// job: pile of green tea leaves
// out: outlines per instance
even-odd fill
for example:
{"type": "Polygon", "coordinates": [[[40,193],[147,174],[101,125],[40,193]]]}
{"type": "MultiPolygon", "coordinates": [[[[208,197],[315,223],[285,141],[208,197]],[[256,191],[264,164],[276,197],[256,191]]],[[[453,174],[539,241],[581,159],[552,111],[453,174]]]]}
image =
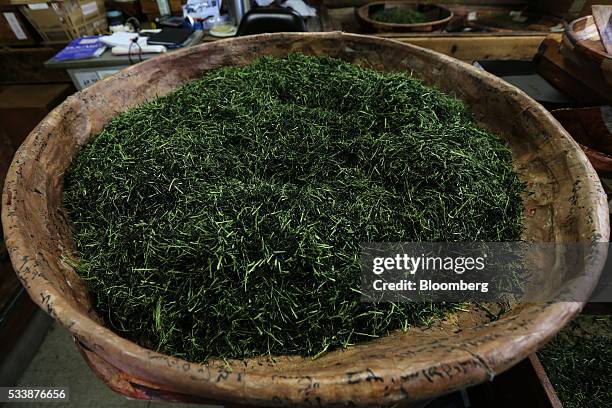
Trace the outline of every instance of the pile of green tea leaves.
{"type": "Polygon", "coordinates": [[[560,400],[565,408],[607,408],[612,407],[612,316],[588,316],[584,315],[578,317],[565,328],[548,344],[537,353],[551,381],[560,400]]]}
{"type": "Polygon", "coordinates": [[[246,66],[216,69],[166,95],[118,115],[82,149],[66,174],[64,204],[74,228],[79,253],[74,261],[89,288],[97,311],[117,333],[161,352],[197,361],[218,357],[294,354],[311,356],[440,319],[453,309],[453,305],[364,303],[360,301],[360,243],[379,241],[499,241],[519,239],[522,231],[522,184],[513,171],[510,150],[499,138],[476,126],[463,103],[403,73],[383,73],[338,60],[293,54],[286,58],[263,57],[246,66]]]}
{"type": "Polygon", "coordinates": [[[414,9],[395,7],[393,8],[385,8],[375,12],[370,16],[373,20],[386,23],[403,24],[411,24],[424,23],[428,21],[427,17],[422,13],[414,9]]]}

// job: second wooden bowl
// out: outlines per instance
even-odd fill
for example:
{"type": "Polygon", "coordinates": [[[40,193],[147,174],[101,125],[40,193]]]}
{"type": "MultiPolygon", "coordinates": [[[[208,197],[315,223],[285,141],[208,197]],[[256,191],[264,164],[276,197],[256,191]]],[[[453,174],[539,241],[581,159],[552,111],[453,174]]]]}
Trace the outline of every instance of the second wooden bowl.
{"type": "Polygon", "coordinates": [[[361,26],[368,31],[381,32],[429,32],[442,30],[454,16],[452,11],[442,6],[429,4],[419,4],[397,1],[380,1],[366,4],[355,10],[356,19],[361,26]],[[381,10],[390,9],[390,8],[411,9],[424,14],[428,21],[421,23],[407,24],[389,23],[378,21],[372,18],[373,14],[381,10]]]}

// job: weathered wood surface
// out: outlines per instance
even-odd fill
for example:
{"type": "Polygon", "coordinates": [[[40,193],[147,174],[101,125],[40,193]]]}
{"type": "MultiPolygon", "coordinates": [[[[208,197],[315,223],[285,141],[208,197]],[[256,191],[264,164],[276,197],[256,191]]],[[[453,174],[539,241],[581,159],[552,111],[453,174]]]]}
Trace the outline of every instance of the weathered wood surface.
{"type": "Polygon", "coordinates": [[[548,81],[563,92],[584,104],[600,105],[609,104],[612,99],[612,83],[606,79],[600,65],[594,64],[577,54],[565,36],[564,36],[561,44],[553,39],[547,39],[541,43],[539,59],[537,57],[537,72],[548,81]]]}
{"type": "MultiPolygon", "coordinates": [[[[16,271],[33,300],[73,334],[97,368],[106,367],[105,381],[114,389],[136,397],[218,401],[227,404],[278,406],[283,405],[365,406],[416,405],[441,394],[491,379],[535,351],[581,310],[583,302],[520,305],[499,320],[488,324],[476,319],[462,327],[442,325],[428,330],[414,329],[405,334],[398,333],[344,350],[331,352],[316,360],[289,356],[200,364],[162,355],[118,336],[104,326],[93,310],[83,282],[61,257],[74,251],[74,243],[61,205],[63,173],[81,147],[118,113],[172,89],[214,67],[247,64],[260,55],[284,56],[291,52],[331,56],[383,71],[405,71],[466,101],[480,123],[504,137],[512,147],[518,173],[533,193],[524,197],[526,212],[526,239],[549,242],[561,241],[596,242],[609,240],[608,207],[599,179],[580,148],[551,115],[518,89],[493,76],[461,62],[425,49],[375,37],[336,33],[294,34],[269,34],[225,40],[193,47],[137,64],[68,98],[64,103],[46,117],[21,146],[10,169],[4,191],[2,216],[7,246],[16,271]],[[129,390],[147,388],[146,393],[129,390]]],[[[587,270],[573,269],[567,272],[584,284],[599,276],[606,254],[592,247],[587,270]]],[[[593,289],[594,281],[581,288],[588,293],[593,289]]]]}
{"type": "Polygon", "coordinates": [[[398,37],[381,35],[381,37],[390,38],[407,44],[411,44],[423,47],[464,61],[471,62],[478,60],[532,60],[537,53],[545,37],[539,36],[474,36],[454,37],[450,36],[428,37],[398,37]]]}

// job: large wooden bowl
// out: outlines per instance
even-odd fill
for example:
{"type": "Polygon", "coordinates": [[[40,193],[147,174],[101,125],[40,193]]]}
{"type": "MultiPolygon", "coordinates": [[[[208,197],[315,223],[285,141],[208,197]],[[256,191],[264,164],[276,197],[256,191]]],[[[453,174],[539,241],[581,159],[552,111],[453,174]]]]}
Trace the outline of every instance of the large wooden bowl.
{"type": "MultiPolygon", "coordinates": [[[[185,49],[130,67],[70,97],[40,123],[17,152],[4,186],[2,218],[7,244],[14,267],[33,300],[73,334],[90,365],[113,389],[132,397],[174,400],[215,401],[230,404],[271,405],[384,406],[403,401],[409,406],[448,392],[491,379],[535,351],[581,310],[583,302],[519,305],[499,320],[485,325],[476,312],[463,321],[445,323],[427,330],[417,328],[313,359],[286,356],[200,364],[162,355],[125,339],[106,328],[93,310],[84,283],[62,258],[73,253],[74,245],[62,205],[63,174],[78,150],[116,114],[168,91],[214,67],[247,64],[260,55],[284,56],[292,52],[331,56],[383,71],[405,71],[466,101],[480,123],[509,141],[520,177],[526,182],[532,194],[525,195],[527,239],[550,242],[596,242],[609,240],[607,203],[598,178],[582,151],[550,114],[521,91],[499,79],[452,58],[422,48],[373,37],[337,33],[295,34],[280,33],[236,38],[185,49]]],[[[607,254],[590,249],[588,269],[566,268],[579,281],[587,277],[586,292],[592,290],[607,254]]]]}

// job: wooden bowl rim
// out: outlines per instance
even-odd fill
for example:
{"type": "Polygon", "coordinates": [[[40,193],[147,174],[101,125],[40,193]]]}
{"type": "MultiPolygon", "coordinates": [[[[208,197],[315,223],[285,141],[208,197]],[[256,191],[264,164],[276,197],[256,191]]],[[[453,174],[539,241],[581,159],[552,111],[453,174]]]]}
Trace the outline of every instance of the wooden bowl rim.
{"type": "Polygon", "coordinates": [[[575,35],[582,30],[578,31],[575,30],[575,25],[579,23],[593,17],[591,15],[587,15],[574,20],[568,24],[565,30],[565,34],[572,45],[578,49],[592,60],[598,63],[601,63],[606,60],[612,60],[612,55],[598,49],[593,48],[582,43],[582,40],[578,40],[575,35]]]}
{"type": "MultiPolygon", "coordinates": [[[[60,125],[64,116],[72,107],[69,103],[85,100],[107,81],[128,77],[146,67],[154,67],[161,58],[167,59],[205,52],[208,47],[224,45],[231,51],[233,43],[255,44],[261,41],[291,42],[309,37],[341,44],[355,42],[381,46],[410,48],[416,53],[434,58],[440,63],[458,64],[471,75],[497,86],[515,100],[525,102],[533,114],[549,121],[549,125],[556,127],[561,141],[578,149],[572,153],[585,159],[577,165],[588,179],[584,187],[588,196],[598,198],[589,200],[593,211],[593,237],[598,235],[600,241],[607,241],[609,237],[606,199],[595,172],[578,146],[548,112],[517,88],[470,65],[434,51],[392,40],[362,35],[333,32],[329,33],[277,33],[235,38],[208,43],[178,51],[128,67],[115,76],[99,82],[73,96],[52,111],[30,134],[18,150],[7,175],[3,193],[2,219],[7,247],[17,274],[29,293],[33,301],[71,332],[87,349],[105,357],[105,361],[117,367],[128,366],[134,379],[144,379],[163,388],[167,383],[176,388],[180,385],[181,391],[210,396],[212,400],[258,403],[253,390],[274,387],[279,399],[274,404],[304,404],[304,400],[295,396],[295,389],[316,378],[316,386],[336,386],[326,402],[341,405],[346,403],[345,395],[355,396],[357,405],[378,406],[403,399],[417,401],[437,395],[484,381],[505,370],[535,350],[581,310],[583,302],[552,303],[538,306],[527,306],[523,311],[534,318],[514,330],[512,340],[505,340],[505,347],[500,347],[496,340],[480,335],[476,353],[467,349],[459,358],[455,353],[435,363],[427,359],[428,367],[453,367],[468,358],[474,365],[472,369],[458,374],[449,381],[409,393],[402,388],[385,396],[373,393],[372,386],[380,379],[406,378],[410,380],[422,373],[419,382],[428,374],[419,370],[409,375],[404,371],[415,367],[397,367],[393,361],[385,362],[385,369],[375,375],[366,371],[355,373],[356,382],[328,366],[299,370],[299,375],[278,376],[278,372],[229,372],[221,362],[195,363],[168,356],[143,347],[116,334],[67,301],[65,295],[57,290],[44,276],[44,266],[36,263],[39,252],[28,235],[20,227],[21,220],[14,215],[16,207],[23,206],[23,180],[19,176],[21,167],[39,159],[38,154],[45,148],[37,143],[50,129],[60,125]]],[[[596,253],[593,258],[594,272],[601,271],[606,254],[596,253]]],[[[511,317],[490,324],[486,329],[512,324],[511,317]]],[[[256,359],[236,362],[247,366],[256,359]]],[[[446,333],[450,339],[455,337],[455,333],[446,333]]]]}

